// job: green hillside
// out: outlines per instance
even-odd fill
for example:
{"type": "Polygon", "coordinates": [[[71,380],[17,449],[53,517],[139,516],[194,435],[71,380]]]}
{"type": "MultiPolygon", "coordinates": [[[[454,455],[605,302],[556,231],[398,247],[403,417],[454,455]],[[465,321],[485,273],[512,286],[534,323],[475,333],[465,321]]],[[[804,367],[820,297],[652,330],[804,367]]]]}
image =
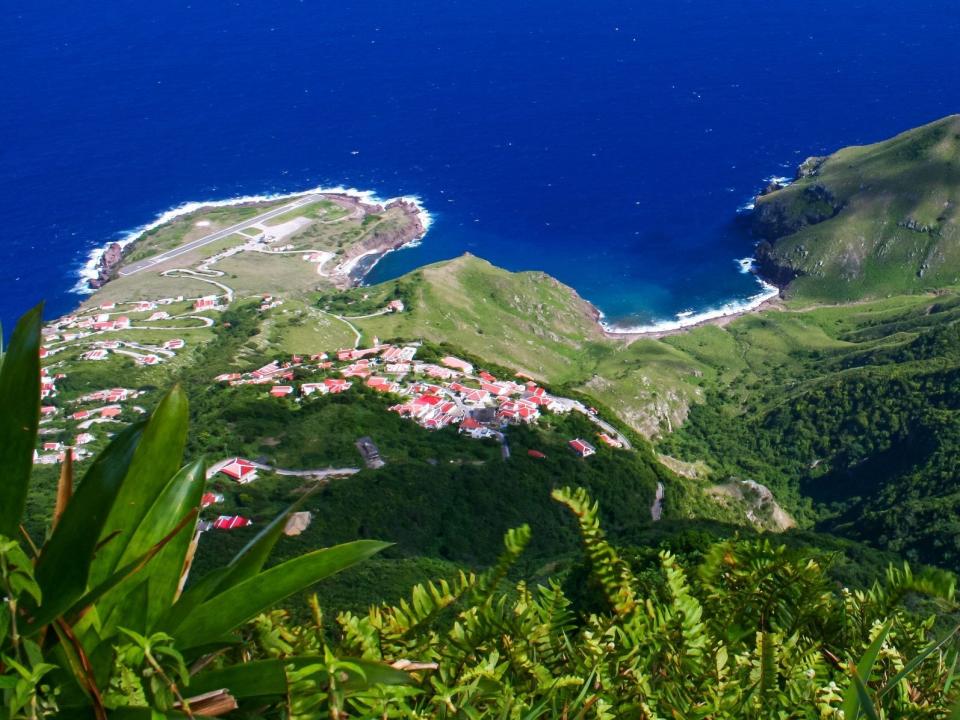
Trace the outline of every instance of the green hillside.
{"type": "Polygon", "coordinates": [[[759,249],[760,267],[765,274],[788,286],[788,295],[837,301],[898,294],[953,285],[960,282],[960,225],[957,205],[960,200],[960,115],[953,115],[872,145],[845,148],[825,158],[810,158],[799,168],[797,181],[757,198],[753,230],[764,240],[759,249]]]}

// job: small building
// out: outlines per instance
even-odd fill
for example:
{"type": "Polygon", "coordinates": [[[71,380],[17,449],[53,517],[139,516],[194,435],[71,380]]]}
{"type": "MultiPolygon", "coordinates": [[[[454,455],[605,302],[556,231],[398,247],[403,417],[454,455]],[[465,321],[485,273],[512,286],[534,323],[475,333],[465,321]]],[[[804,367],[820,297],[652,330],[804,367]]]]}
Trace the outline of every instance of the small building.
{"type": "Polygon", "coordinates": [[[474,369],[472,364],[462,359],[451,356],[446,356],[440,360],[441,364],[453,369],[458,370],[468,375],[472,374],[474,369]]]}
{"type": "Polygon", "coordinates": [[[583,440],[578,438],[573,440],[569,441],[569,446],[581,457],[585,458],[595,454],[596,451],[595,447],[583,440]]]}
{"type": "Polygon", "coordinates": [[[334,394],[343,392],[347,390],[352,386],[351,382],[338,378],[328,378],[323,381],[329,392],[334,394]]]}
{"type": "Polygon", "coordinates": [[[81,433],[76,436],[74,443],[76,445],[83,445],[87,444],[91,442],[95,439],[94,435],[90,433],[81,433]]]}
{"type": "Polygon", "coordinates": [[[95,349],[82,354],[80,357],[85,360],[91,360],[95,361],[106,360],[108,356],[108,352],[103,349],[95,349]]]}
{"type": "Polygon", "coordinates": [[[600,440],[610,447],[615,448],[622,448],[623,446],[622,442],[610,436],[606,433],[601,433],[597,436],[601,439],[600,440]]]}
{"type": "Polygon", "coordinates": [[[257,475],[257,469],[255,465],[249,461],[242,458],[232,458],[218,470],[242,485],[254,480],[257,475]]]}
{"type": "Polygon", "coordinates": [[[114,418],[118,416],[122,413],[122,409],[118,406],[109,406],[101,409],[100,414],[101,418],[114,418]]]}
{"type": "Polygon", "coordinates": [[[252,525],[252,520],[239,516],[226,516],[220,515],[213,523],[213,528],[220,530],[231,530],[246,527],[252,525]]]}
{"type": "Polygon", "coordinates": [[[195,300],[193,306],[194,310],[200,311],[215,308],[217,303],[217,296],[205,296],[195,300]]]}
{"type": "Polygon", "coordinates": [[[276,385],[271,388],[270,393],[273,397],[284,397],[293,393],[295,389],[291,386],[283,385],[276,385]]]}
{"type": "Polygon", "coordinates": [[[219,503],[223,501],[224,497],[220,494],[209,492],[203,494],[201,501],[201,508],[205,508],[211,505],[219,503]]]}
{"type": "Polygon", "coordinates": [[[537,459],[545,459],[546,455],[542,452],[534,449],[529,449],[527,452],[528,456],[537,459]]]}
{"type": "Polygon", "coordinates": [[[170,319],[169,313],[165,311],[158,311],[151,314],[147,319],[150,322],[170,319]]]}

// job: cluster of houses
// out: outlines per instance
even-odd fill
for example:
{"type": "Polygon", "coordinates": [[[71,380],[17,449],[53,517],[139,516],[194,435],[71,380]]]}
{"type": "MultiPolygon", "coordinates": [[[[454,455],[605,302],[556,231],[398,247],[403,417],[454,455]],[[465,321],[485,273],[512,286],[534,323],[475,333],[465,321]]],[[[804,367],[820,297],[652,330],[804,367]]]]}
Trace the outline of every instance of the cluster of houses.
{"type": "MultiPolygon", "coordinates": [[[[216,381],[234,386],[247,385],[268,385],[269,396],[300,401],[311,396],[341,393],[360,383],[377,392],[401,397],[403,401],[389,406],[389,410],[430,430],[456,425],[461,433],[475,439],[502,439],[502,431],[510,425],[535,423],[543,413],[567,413],[577,405],[574,401],[552,395],[532,380],[499,379],[487,371],[476,372],[472,364],[455,356],[445,356],[435,363],[416,360],[418,345],[376,344],[372,347],[342,349],[334,353],[335,361],[325,353],[306,357],[294,356],[287,362],[275,361],[249,373],[226,373],[216,377],[216,381]],[[295,383],[296,370],[329,374],[322,380],[295,383]]],[[[597,452],[587,441],[578,438],[570,441],[570,448],[583,458],[597,452]]],[[[612,447],[622,447],[620,441],[602,432],[599,440],[612,447]]]]}

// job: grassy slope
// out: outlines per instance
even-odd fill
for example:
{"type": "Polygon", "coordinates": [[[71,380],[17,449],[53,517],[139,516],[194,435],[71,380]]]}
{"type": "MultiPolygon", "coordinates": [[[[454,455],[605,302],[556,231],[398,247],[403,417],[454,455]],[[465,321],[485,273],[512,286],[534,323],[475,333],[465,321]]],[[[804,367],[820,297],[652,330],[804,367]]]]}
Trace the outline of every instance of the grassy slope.
{"type": "Polygon", "coordinates": [[[791,295],[834,300],[887,296],[960,283],[960,226],[956,208],[960,197],[960,116],[954,115],[873,145],[844,148],[828,157],[814,173],[784,188],[757,199],[760,232],[772,240],[772,246],[761,251],[775,264],[801,274],[789,287],[791,295]]]}

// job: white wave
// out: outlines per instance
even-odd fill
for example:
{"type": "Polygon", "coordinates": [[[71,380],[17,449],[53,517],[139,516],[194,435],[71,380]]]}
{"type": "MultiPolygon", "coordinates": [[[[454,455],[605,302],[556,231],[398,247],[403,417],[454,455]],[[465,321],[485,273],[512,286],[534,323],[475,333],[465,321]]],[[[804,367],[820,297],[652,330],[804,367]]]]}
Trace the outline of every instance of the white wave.
{"type": "MultiPolygon", "coordinates": [[[[152,221],[133,230],[124,232],[119,239],[111,241],[90,251],[87,260],[78,271],[79,281],[70,291],[79,294],[91,294],[96,291],[89,287],[88,281],[97,278],[100,259],[110,245],[116,243],[122,248],[137,240],[146,233],[177,218],[207,207],[225,207],[254,202],[264,202],[294,198],[309,194],[333,194],[349,196],[370,204],[385,205],[398,200],[411,204],[416,208],[418,218],[423,226],[425,236],[433,221],[432,215],[426,210],[419,196],[406,195],[383,200],[372,191],[340,186],[328,187],[319,186],[315,188],[295,192],[240,196],[227,199],[185,202],[160,214],[152,221]]],[[[414,247],[413,242],[403,247],[414,247]]]]}
{"type": "Polygon", "coordinates": [[[753,199],[752,199],[737,208],[737,213],[745,213],[753,211],[755,208],[755,203],[753,199]]]}
{"type": "MultiPolygon", "coordinates": [[[[609,326],[601,317],[600,324],[610,334],[646,334],[677,330],[697,325],[707,321],[745,313],[758,307],[779,294],[779,289],[756,276],[757,281],[761,288],[760,292],[744,299],[731,300],[717,307],[709,308],[699,312],[684,311],[676,314],[674,319],[657,321],[649,325],[631,327],[609,326]]],[[[744,273],[754,273],[754,258],[745,258],[736,261],[744,273]]]]}
{"type": "Polygon", "coordinates": [[[765,183],[775,183],[784,187],[788,186],[794,182],[793,178],[788,177],[784,176],[771,176],[763,179],[765,183]]]}

